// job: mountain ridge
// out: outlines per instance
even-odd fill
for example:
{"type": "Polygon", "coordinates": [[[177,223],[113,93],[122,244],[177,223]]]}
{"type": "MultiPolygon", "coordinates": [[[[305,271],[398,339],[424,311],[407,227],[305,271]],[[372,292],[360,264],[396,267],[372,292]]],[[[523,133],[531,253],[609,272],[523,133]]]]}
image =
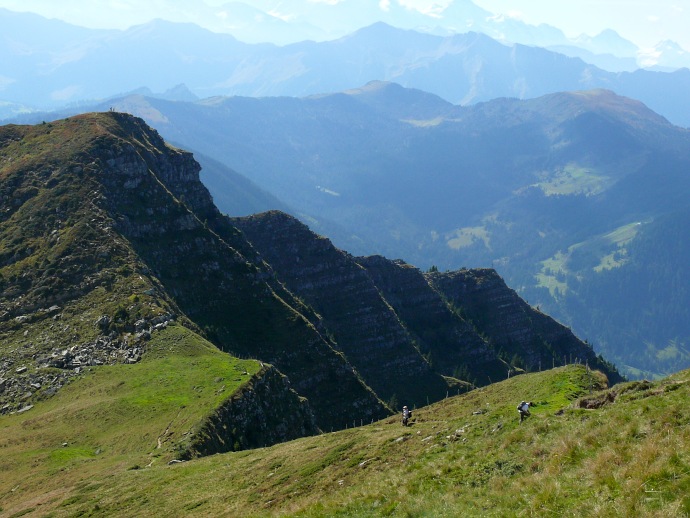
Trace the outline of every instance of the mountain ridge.
{"type": "MultiPolygon", "coordinates": [[[[318,312],[344,352],[366,379],[375,376],[380,384],[393,372],[394,379],[409,379],[420,385],[425,384],[425,374],[408,359],[402,372],[398,372],[402,353],[396,353],[394,361],[385,357],[387,349],[400,351],[406,342],[421,353],[423,358],[445,377],[454,377],[461,373],[482,385],[524,370],[533,371],[550,362],[564,365],[572,362],[573,357],[563,358],[563,352],[602,371],[615,383],[621,379],[612,366],[594,354],[590,346],[580,341],[566,328],[549,317],[531,308],[506,286],[495,271],[490,269],[423,274],[416,268],[401,261],[391,261],[381,257],[353,258],[336,248],[328,239],[313,234],[308,227],[291,216],[273,211],[231,220],[271,265],[290,290],[302,298],[318,312]],[[325,283],[342,298],[326,296],[319,289],[325,283]],[[368,343],[381,341],[383,336],[385,345],[378,351],[371,350],[368,343]],[[348,302],[346,293],[357,291],[355,300],[348,302]],[[382,303],[390,309],[383,311],[375,309],[382,303]],[[513,327],[507,333],[501,326],[513,327]],[[440,333],[440,327],[446,328],[446,334],[440,333]],[[378,316],[373,323],[370,315],[378,316]]],[[[403,394],[395,393],[398,400],[403,394]]],[[[420,403],[408,395],[409,400],[420,403]]]]}
{"type": "MultiPolygon", "coordinates": [[[[451,390],[467,390],[471,384],[452,375],[470,373],[481,382],[510,374],[497,371],[498,359],[487,362],[492,378],[485,376],[482,365],[437,371],[421,353],[406,327],[360,264],[287,214],[280,213],[244,218],[256,222],[253,236],[265,235],[275,243],[267,249],[244,237],[249,228],[220,214],[199,178],[200,167],[190,153],[171,147],[139,118],[113,111],[97,114],[87,114],[35,126],[5,126],[0,129],[0,153],[3,159],[0,193],[7,206],[0,216],[0,327],[8,360],[0,375],[13,388],[3,394],[6,413],[56,392],[65,383],[49,384],[49,372],[59,373],[55,380],[73,379],[84,368],[113,363],[136,364],[145,359],[150,334],[174,321],[234,356],[260,358],[288,376],[295,393],[307,398],[319,429],[339,429],[354,421],[370,421],[387,415],[401,400],[418,405],[443,398],[451,390]],[[301,267],[311,267],[314,277],[291,273],[293,266],[279,261],[293,258],[296,248],[305,256],[301,267]],[[37,383],[36,393],[27,387],[37,383]]],[[[573,354],[596,363],[592,350],[574,337],[570,345],[573,354]]],[[[619,374],[604,362],[600,366],[614,381],[619,374]]],[[[483,344],[485,359],[495,355],[483,344]]]]}
{"type": "MultiPolygon", "coordinates": [[[[99,341],[97,329],[87,327],[66,341],[79,343],[88,336],[98,344],[118,342],[128,350],[138,349],[138,355],[145,347],[146,334],[129,341],[116,331],[134,331],[134,320],[150,320],[162,310],[195,318],[205,327],[219,308],[231,309],[228,302],[233,301],[239,322],[251,311],[273,311],[275,329],[262,329],[261,321],[251,318],[227,333],[228,327],[219,327],[224,337],[220,343],[247,353],[245,342],[262,343],[267,331],[287,339],[289,334],[281,335],[280,326],[291,326],[291,338],[277,344],[303,339],[300,355],[309,349],[324,361],[318,369],[333,369],[332,376],[355,402],[361,402],[364,411],[383,412],[375,397],[347,368],[304,318],[284,301],[290,297],[275,285],[253,301],[250,287],[254,282],[265,283],[271,274],[260,263],[252,264],[227,243],[232,242],[251,258],[251,247],[237,239],[237,232],[224,225],[205,188],[198,180],[199,167],[189,153],[173,152],[151,129],[144,129],[144,121],[116,113],[78,117],[49,126],[42,125],[27,131],[60,132],[67,135],[67,146],[62,146],[59,156],[79,163],[61,174],[67,190],[80,173],[84,178],[82,189],[92,188],[80,197],[55,196],[55,200],[69,199],[74,208],[86,203],[83,213],[89,219],[92,210],[88,200],[94,199],[102,218],[107,242],[114,237],[128,258],[122,267],[147,287],[138,289],[132,297],[138,301],[130,307],[95,304],[91,311],[106,310],[106,331],[115,331],[114,335],[99,341]],[[187,279],[210,283],[212,278],[219,282],[222,291],[201,296],[188,288],[187,279]],[[166,251],[150,245],[156,241],[167,244],[166,251]],[[93,145],[82,152],[84,138],[93,145]],[[229,297],[224,303],[217,299],[222,293],[229,297]],[[110,128],[115,140],[107,136],[105,128],[110,128]],[[133,272],[126,265],[131,261],[136,265],[133,272]],[[167,301],[159,310],[159,297],[167,301]],[[97,131],[85,134],[83,126],[97,131]],[[187,272],[189,268],[199,269],[191,276],[187,272]],[[90,165],[89,175],[81,164],[90,165]],[[180,257],[186,257],[187,264],[180,264],[180,257]],[[134,140],[118,141],[128,135],[134,140]],[[237,342],[243,332],[251,333],[237,342]],[[79,137],[70,141],[69,134],[75,134],[79,137]],[[77,146],[73,155],[70,144],[77,146]]],[[[27,260],[9,250],[4,256],[5,307],[12,290],[28,294],[19,298],[23,307],[10,304],[3,317],[11,337],[18,331],[15,321],[35,308],[57,302],[65,305],[75,296],[79,302],[83,289],[98,295],[99,264],[94,265],[93,273],[85,272],[82,264],[89,264],[89,246],[77,255],[70,249],[75,243],[64,243],[70,260],[59,262],[62,273],[56,277],[56,269],[38,270],[33,276],[40,276],[35,289],[25,283],[17,285],[12,271],[22,271],[27,260]],[[96,275],[86,286],[72,289],[72,297],[43,301],[43,297],[65,290],[70,268],[83,275],[96,275]]],[[[299,379],[300,391],[309,391],[321,382],[306,375],[299,379]]],[[[2,219],[5,229],[23,229],[10,219],[24,215],[15,213],[2,219]]],[[[30,192],[50,196],[54,186],[50,181],[30,192]]],[[[337,411],[326,411],[322,426],[338,423],[337,411]]],[[[276,351],[278,364],[296,366],[295,361],[276,351]]],[[[32,210],[31,200],[20,199],[17,210],[32,210]]],[[[36,251],[22,239],[22,245],[30,256],[36,251]]],[[[18,137],[20,128],[10,128],[13,142],[18,137]]],[[[194,329],[200,329],[185,316],[183,320],[194,329]]],[[[72,222],[66,231],[74,234],[76,228],[72,222]]],[[[124,280],[116,268],[114,278],[124,280]]],[[[58,241],[48,239],[48,246],[54,246],[58,241]]],[[[298,368],[308,373],[308,363],[298,368]]],[[[71,278],[70,286],[81,286],[71,278]]],[[[104,257],[114,257],[112,249],[104,257]]]]}
{"type": "MultiPolygon", "coordinates": [[[[291,5],[291,14],[281,13],[282,8],[266,3],[250,5],[236,1],[217,6],[198,6],[193,10],[168,5],[164,16],[168,21],[192,22],[216,33],[231,33],[240,40],[249,43],[269,42],[282,45],[308,40],[321,41],[340,37],[360,27],[368,25],[378,20],[397,27],[442,35],[447,35],[470,30],[484,33],[498,40],[535,46],[578,46],[580,50],[587,50],[600,55],[607,54],[633,60],[633,68],[637,67],[634,58],[646,65],[658,64],[674,66],[673,54],[653,57],[609,28],[593,36],[583,34],[574,38],[567,38],[560,29],[547,24],[532,25],[510,16],[497,16],[471,2],[454,1],[445,6],[438,5],[426,10],[390,3],[386,5],[373,6],[366,2],[351,0],[346,4],[319,5],[312,2],[291,5]]],[[[148,11],[143,9],[133,24],[141,24],[161,15],[154,10],[148,11]]],[[[103,18],[108,10],[106,6],[93,5],[90,19],[103,18]]],[[[84,19],[83,9],[76,15],[62,10],[57,17],[68,20],[84,19]]],[[[112,26],[112,20],[100,24],[112,26]]]]}

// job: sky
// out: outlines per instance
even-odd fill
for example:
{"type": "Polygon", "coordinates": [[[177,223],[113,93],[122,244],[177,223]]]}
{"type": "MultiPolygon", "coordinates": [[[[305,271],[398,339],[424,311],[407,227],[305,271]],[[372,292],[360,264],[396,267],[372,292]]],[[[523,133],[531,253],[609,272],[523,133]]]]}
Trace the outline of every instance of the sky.
{"type": "MultiPolygon", "coordinates": [[[[475,4],[498,15],[517,17],[526,22],[534,25],[545,23],[557,27],[570,38],[585,34],[593,36],[609,27],[641,48],[649,48],[664,40],[672,40],[680,44],[685,50],[690,50],[690,1],[686,0],[473,0],[475,4]]],[[[153,18],[165,18],[174,11],[189,10],[204,3],[214,6],[226,4],[229,0],[0,0],[0,7],[18,11],[28,11],[89,27],[125,29],[130,26],[143,23],[153,18]]],[[[464,0],[370,0],[383,6],[390,2],[396,2],[422,11],[442,7],[453,1],[468,1],[464,0]]],[[[331,3],[350,0],[241,0],[245,3],[261,7],[275,3],[284,13],[298,2],[314,2],[331,3]]]]}
{"type": "Polygon", "coordinates": [[[649,48],[662,41],[672,40],[678,43],[686,50],[690,50],[690,2],[686,0],[474,0],[475,4],[489,11],[518,17],[530,24],[546,23],[560,29],[569,37],[575,37],[583,33],[593,36],[608,28],[614,29],[622,36],[642,48],[649,48]]]}

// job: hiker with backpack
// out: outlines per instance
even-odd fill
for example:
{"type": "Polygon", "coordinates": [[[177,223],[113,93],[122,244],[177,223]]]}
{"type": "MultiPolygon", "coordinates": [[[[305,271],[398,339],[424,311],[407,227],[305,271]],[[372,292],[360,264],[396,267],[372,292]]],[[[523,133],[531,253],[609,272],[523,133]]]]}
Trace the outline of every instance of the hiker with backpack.
{"type": "Polygon", "coordinates": [[[402,419],[402,425],[404,426],[408,426],[412,415],[411,411],[409,410],[407,406],[403,406],[402,419]]]}
{"type": "Polygon", "coordinates": [[[520,417],[520,423],[522,423],[525,418],[530,416],[530,407],[534,404],[531,402],[521,401],[519,405],[517,407],[520,417]]]}

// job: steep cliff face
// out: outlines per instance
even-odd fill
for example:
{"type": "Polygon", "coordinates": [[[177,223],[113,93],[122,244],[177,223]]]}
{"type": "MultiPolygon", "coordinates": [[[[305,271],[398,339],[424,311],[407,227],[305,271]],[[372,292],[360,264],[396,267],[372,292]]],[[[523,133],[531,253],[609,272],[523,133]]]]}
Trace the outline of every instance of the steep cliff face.
{"type": "Polygon", "coordinates": [[[288,288],[316,310],[325,329],[369,385],[380,395],[405,395],[407,401],[434,400],[434,392],[420,390],[421,370],[409,367],[421,357],[434,373],[445,377],[447,383],[453,383],[450,377],[481,385],[494,382],[524,370],[536,370],[578,361],[602,370],[614,381],[620,379],[617,372],[595,355],[590,347],[574,336],[570,330],[531,307],[506,285],[494,270],[479,269],[445,273],[424,274],[411,265],[378,256],[355,258],[335,248],[328,239],[318,236],[297,220],[283,213],[272,212],[231,220],[243,232],[288,288]],[[406,370],[396,370],[395,364],[403,360],[406,370]]]}
{"type": "Polygon", "coordinates": [[[271,366],[265,366],[262,370],[211,415],[205,421],[180,457],[187,458],[265,446],[319,433],[320,431],[307,401],[290,388],[290,384],[286,377],[271,366]]]}
{"type": "Polygon", "coordinates": [[[507,363],[497,357],[496,351],[478,333],[472,324],[464,319],[444,300],[439,292],[429,284],[426,276],[417,268],[402,261],[392,261],[380,256],[356,258],[358,263],[364,267],[386,300],[394,309],[419,346],[421,352],[429,359],[436,370],[443,374],[482,385],[501,380],[507,376],[507,363]]]}
{"type": "Polygon", "coordinates": [[[297,219],[280,212],[275,211],[257,215],[232,219],[233,223],[243,231],[253,245],[272,266],[279,278],[288,288],[316,310],[337,346],[370,387],[386,401],[397,401],[421,405],[445,396],[448,390],[448,384],[421,355],[412,337],[395,312],[382,296],[369,274],[349,255],[333,246],[329,240],[316,235],[297,219]]]}
{"type": "Polygon", "coordinates": [[[442,273],[438,272],[426,274],[428,280],[447,300],[458,308],[503,358],[517,366],[532,371],[575,362],[588,363],[590,367],[602,370],[613,384],[621,380],[619,373],[595,354],[591,347],[577,338],[568,328],[530,306],[515,293],[493,269],[473,269],[442,273]]]}

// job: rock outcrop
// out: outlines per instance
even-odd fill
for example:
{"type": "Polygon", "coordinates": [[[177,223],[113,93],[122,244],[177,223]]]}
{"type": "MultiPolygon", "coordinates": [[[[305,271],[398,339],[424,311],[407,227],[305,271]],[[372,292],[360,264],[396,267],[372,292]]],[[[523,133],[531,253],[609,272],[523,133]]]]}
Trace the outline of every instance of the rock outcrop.
{"type": "Polygon", "coordinates": [[[426,274],[429,281],[448,301],[460,310],[501,356],[515,365],[530,371],[541,370],[571,363],[587,363],[590,367],[601,370],[608,376],[610,382],[615,383],[622,379],[619,373],[609,364],[596,355],[590,346],[576,337],[571,330],[528,304],[509,288],[494,269],[471,269],[444,273],[438,272],[426,274]]]}
{"type": "Polygon", "coordinates": [[[370,387],[386,401],[420,405],[445,397],[450,385],[439,373],[435,372],[420,352],[412,337],[396,313],[380,292],[367,270],[357,263],[353,257],[338,249],[327,239],[316,235],[298,220],[282,212],[274,211],[232,220],[243,232],[288,288],[316,310],[337,346],[370,387]]]}
{"type": "Polygon", "coordinates": [[[265,365],[263,369],[212,414],[205,421],[191,439],[189,445],[181,455],[182,460],[193,457],[266,446],[302,437],[316,434],[320,432],[313,414],[306,399],[302,398],[291,388],[287,378],[271,366],[265,365]]]}
{"type": "Polygon", "coordinates": [[[365,268],[388,303],[392,306],[414,338],[422,354],[429,358],[434,368],[446,376],[452,376],[470,382],[474,385],[483,385],[505,378],[509,367],[506,362],[498,358],[495,350],[477,331],[472,323],[464,319],[454,307],[448,303],[436,289],[430,285],[427,278],[419,269],[400,260],[392,261],[380,256],[357,258],[357,262],[365,268]]]}
{"type": "Polygon", "coordinates": [[[432,400],[453,392],[458,379],[477,385],[489,384],[526,370],[532,371],[575,362],[585,363],[606,373],[614,381],[621,379],[615,369],[595,355],[590,346],[580,340],[566,327],[528,305],[491,269],[462,270],[455,272],[423,274],[420,270],[399,260],[393,261],[380,256],[355,258],[333,246],[329,240],[315,234],[295,218],[277,211],[232,219],[288,288],[316,310],[325,329],[368,384],[380,395],[398,400],[401,395],[409,402],[432,400]],[[447,386],[431,391],[427,367],[438,376],[444,377],[447,386]],[[405,370],[396,369],[396,362],[404,361],[405,370]],[[410,384],[405,388],[400,388],[401,381],[410,384]]]}
{"type": "Polygon", "coordinates": [[[9,126],[0,131],[0,195],[14,201],[0,213],[0,325],[8,367],[0,373],[7,388],[13,384],[13,367],[26,364],[30,375],[44,368],[61,369],[74,364],[65,354],[61,365],[48,366],[41,360],[57,351],[86,351],[94,343],[109,349],[112,344],[127,344],[127,361],[138,358],[144,352],[145,339],[137,340],[136,322],[170,313],[178,315],[181,323],[209,337],[218,347],[243,357],[255,357],[271,363],[292,379],[294,389],[308,399],[322,429],[343,428],[354,417],[368,421],[388,415],[389,411],[353,368],[302,312],[310,316],[310,310],[274,281],[270,267],[258,259],[248,243],[216,209],[206,188],[199,180],[199,166],[189,153],[170,147],[141,120],[123,113],[86,114],[50,124],[28,127],[9,126]],[[38,309],[58,304],[63,308],[58,321],[37,315],[38,309]],[[110,319],[106,331],[94,323],[103,315],[110,319]]]}

